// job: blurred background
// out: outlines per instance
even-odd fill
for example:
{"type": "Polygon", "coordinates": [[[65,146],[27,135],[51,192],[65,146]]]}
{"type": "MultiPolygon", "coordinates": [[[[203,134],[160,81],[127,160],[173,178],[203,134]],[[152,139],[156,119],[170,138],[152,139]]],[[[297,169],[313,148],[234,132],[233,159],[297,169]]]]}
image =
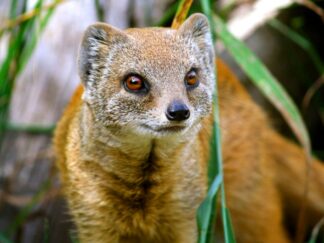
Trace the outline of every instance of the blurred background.
{"type": "MultiPolygon", "coordinates": [[[[0,0],[0,242],[74,242],[74,230],[64,201],[59,195],[59,184],[54,164],[54,157],[51,146],[51,136],[56,123],[79,81],[76,64],[78,49],[82,34],[88,25],[97,21],[104,21],[122,29],[130,27],[159,26],[170,26],[179,1],[169,0],[47,0],[0,0]]],[[[246,44],[263,62],[284,86],[300,109],[310,133],[314,155],[324,160],[324,0],[219,0],[214,2],[214,11],[225,20],[232,33],[246,44]]],[[[256,101],[269,113],[276,128],[286,136],[293,137],[288,127],[281,117],[252,84],[244,73],[225,50],[221,42],[216,44],[217,55],[222,58],[230,65],[256,101]]],[[[191,12],[201,12],[201,5],[195,0],[191,12]]]]}

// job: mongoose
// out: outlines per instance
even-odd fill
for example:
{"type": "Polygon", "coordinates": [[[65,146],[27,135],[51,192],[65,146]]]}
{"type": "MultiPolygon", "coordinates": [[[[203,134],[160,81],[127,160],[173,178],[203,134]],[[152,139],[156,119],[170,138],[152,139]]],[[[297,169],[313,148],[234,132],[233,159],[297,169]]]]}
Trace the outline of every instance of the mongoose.
{"type": "MultiPolygon", "coordinates": [[[[145,28],[120,30],[103,23],[94,24],[86,30],[80,49],[79,60],[79,73],[81,82],[57,127],[54,139],[59,170],[63,187],[81,242],[125,242],[184,243],[197,242],[196,210],[206,194],[207,188],[207,163],[209,155],[209,143],[212,124],[212,96],[215,85],[215,56],[207,17],[196,13],[187,19],[178,30],[166,28],[145,28]]],[[[218,61],[218,82],[226,195],[237,242],[249,243],[253,242],[270,243],[293,242],[293,237],[287,229],[287,222],[297,222],[299,204],[302,200],[306,169],[305,158],[301,148],[281,136],[274,131],[266,115],[252,100],[236,78],[222,63],[218,61]]],[[[324,214],[324,167],[317,161],[313,161],[308,204],[308,219],[312,227],[324,214]]]]}

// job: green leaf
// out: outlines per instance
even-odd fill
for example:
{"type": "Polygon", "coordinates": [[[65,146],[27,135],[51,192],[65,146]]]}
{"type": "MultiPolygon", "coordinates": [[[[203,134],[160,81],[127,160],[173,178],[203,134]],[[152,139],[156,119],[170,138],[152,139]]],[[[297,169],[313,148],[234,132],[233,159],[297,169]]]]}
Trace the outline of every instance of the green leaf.
{"type": "Polygon", "coordinates": [[[154,26],[164,26],[165,24],[171,20],[172,20],[173,17],[176,13],[179,6],[179,1],[174,3],[165,11],[165,12],[161,19],[156,23],[152,25],[154,26]]]}
{"type": "Polygon", "coordinates": [[[197,211],[197,215],[198,231],[199,234],[198,243],[204,243],[209,242],[209,240],[211,232],[210,226],[212,219],[213,221],[213,216],[216,212],[216,207],[215,198],[223,179],[220,173],[214,180],[211,185],[207,195],[206,197],[199,207],[197,211]]]}
{"type": "Polygon", "coordinates": [[[208,18],[211,29],[212,37],[215,42],[216,37],[215,28],[214,23],[215,25],[215,23],[212,18],[212,6],[211,1],[207,0],[200,0],[200,2],[202,9],[203,12],[207,17],[208,18]]]}
{"type": "Polygon", "coordinates": [[[307,154],[310,155],[310,140],[306,128],[299,112],[292,100],[281,85],[276,79],[268,70],[244,44],[233,36],[227,29],[224,23],[218,16],[214,15],[213,18],[216,24],[216,31],[219,38],[224,44],[233,57],[251,79],[253,82],[280,112],[288,123],[300,142],[304,147],[307,154]]]}
{"type": "MultiPolygon", "coordinates": [[[[16,68],[19,57],[20,54],[25,42],[24,40],[24,36],[26,25],[24,22],[22,25],[15,29],[10,32],[9,47],[6,55],[3,61],[0,66],[0,119],[0,146],[3,139],[3,135],[5,127],[4,126],[8,116],[9,105],[16,76],[16,68]]],[[[26,0],[24,0],[22,9],[19,8],[19,5],[16,0],[12,2],[10,11],[10,15],[13,19],[17,15],[22,13],[26,8],[26,0]]]]}
{"type": "Polygon", "coordinates": [[[305,38],[297,32],[287,26],[274,18],[267,23],[272,27],[274,28],[278,31],[283,35],[298,45],[308,53],[314,64],[320,74],[324,73],[324,64],[321,60],[320,55],[319,57],[318,53],[310,41],[305,38]]]}
{"type": "MultiPolygon", "coordinates": [[[[214,118],[212,134],[210,145],[210,157],[208,165],[208,181],[209,189],[207,197],[203,203],[202,207],[198,213],[198,226],[202,229],[199,233],[199,242],[203,243],[213,242],[213,238],[215,227],[214,228],[217,206],[216,202],[218,187],[217,190],[213,189],[214,184],[221,178],[221,212],[225,242],[230,243],[236,242],[230,221],[230,216],[226,206],[225,192],[223,178],[223,167],[221,143],[221,132],[219,126],[220,121],[219,116],[218,93],[217,84],[213,98],[213,114],[214,118]]],[[[212,14],[212,1],[208,0],[201,0],[200,2],[204,13],[209,20],[209,21],[214,42],[216,38],[215,23],[212,14]]]]}
{"type": "Polygon", "coordinates": [[[55,125],[48,125],[48,126],[33,124],[26,124],[28,125],[23,124],[19,124],[7,123],[9,124],[5,124],[5,129],[8,131],[21,132],[25,132],[35,134],[52,134],[55,128],[55,125]]]}
{"type": "MultiPolygon", "coordinates": [[[[39,13],[9,31],[10,39],[7,53],[3,61],[0,65],[0,137],[0,146],[3,139],[3,135],[6,127],[9,107],[14,85],[16,79],[23,69],[30,58],[36,46],[40,34],[44,29],[47,23],[55,8],[50,8],[47,12],[44,18],[41,18],[41,11],[36,12],[39,13]]],[[[26,12],[26,8],[27,0],[23,0],[22,4],[18,4],[19,1],[15,0],[11,2],[10,15],[11,19],[17,18],[17,16],[26,12]]],[[[34,9],[41,9],[44,0],[38,0],[35,5],[34,9]]]]}
{"type": "Polygon", "coordinates": [[[95,4],[96,10],[97,18],[100,22],[104,22],[105,18],[105,11],[101,4],[99,0],[95,0],[95,4]]]}
{"type": "Polygon", "coordinates": [[[44,221],[44,227],[43,225],[44,229],[44,236],[43,243],[48,243],[50,238],[49,237],[50,233],[49,235],[50,230],[49,227],[49,222],[48,218],[45,218],[44,221]]]}
{"type": "Polygon", "coordinates": [[[74,243],[79,243],[79,241],[77,237],[76,232],[73,231],[69,231],[69,237],[71,242],[74,243]]]}
{"type": "Polygon", "coordinates": [[[7,236],[0,232],[0,243],[13,243],[13,241],[12,241],[8,238],[7,237],[7,236]]]}
{"type": "Polygon", "coordinates": [[[7,233],[10,235],[17,231],[17,230],[23,223],[28,217],[34,208],[44,196],[50,187],[51,186],[51,182],[49,179],[42,184],[40,189],[32,198],[31,202],[29,203],[21,210],[20,211],[14,220],[9,226],[7,230],[7,233]]]}
{"type": "MultiPolygon", "coordinates": [[[[35,48],[38,41],[40,35],[43,31],[47,24],[52,14],[53,14],[54,8],[50,8],[46,13],[44,18],[41,18],[41,12],[40,10],[39,14],[32,18],[28,21],[29,26],[28,31],[30,35],[29,37],[28,35],[28,41],[25,46],[20,56],[17,68],[17,72],[18,76],[19,74],[24,68],[26,64],[30,58],[35,48]]],[[[43,0],[39,0],[36,5],[34,9],[41,9],[43,5],[43,0]]]]}
{"type": "Polygon", "coordinates": [[[222,219],[224,231],[224,234],[225,242],[233,243],[236,242],[233,227],[231,221],[230,213],[227,207],[226,208],[225,193],[224,183],[223,183],[221,188],[222,192],[221,197],[222,202],[221,205],[222,219]]]}
{"type": "MultiPolygon", "coordinates": [[[[223,43],[228,50],[247,75],[251,78],[252,81],[269,100],[277,109],[282,115],[293,131],[297,138],[304,148],[306,158],[306,162],[310,163],[311,159],[311,148],[309,136],[303,121],[299,112],[292,100],[281,85],[262,63],[258,60],[251,50],[246,47],[244,43],[235,38],[227,29],[223,21],[218,16],[214,15],[213,18],[216,24],[216,28],[217,36],[223,43]]],[[[308,183],[305,183],[304,192],[305,196],[299,218],[299,222],[302,222],[302,220],[305,215],[305,202],[307,197],[308,187],[308,183]]],[[[231,236],[231,232],[228,232],[227,238],[230,240],[231,236]]],[[[307,180],[309,180],[309,174],[307,171],[307,180]]],[[[226,211],[225,209],[224,215],[226,215],[226,211]]]]}
{"type": "Polygon", "coordinates": [[[316,243],[318,238],[319,233],[321,228],[323,228],[324,222],[324,218],[322,218],[315,226],[312,231],[310,239],[308,242],[309,243],[316,243]]]}

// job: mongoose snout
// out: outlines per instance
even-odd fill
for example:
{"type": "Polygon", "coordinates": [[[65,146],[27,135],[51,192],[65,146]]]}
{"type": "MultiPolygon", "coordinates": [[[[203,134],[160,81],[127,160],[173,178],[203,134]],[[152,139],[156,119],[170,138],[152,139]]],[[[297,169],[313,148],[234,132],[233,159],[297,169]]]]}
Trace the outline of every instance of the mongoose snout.
{"type": "Polygon", "coordinates": [[[166,112],[166,117],[171,121],[182,121],[188,119],[190,116],[190,111],[186,104],[179,100],[174,100],[169,105],[166,112]]]}

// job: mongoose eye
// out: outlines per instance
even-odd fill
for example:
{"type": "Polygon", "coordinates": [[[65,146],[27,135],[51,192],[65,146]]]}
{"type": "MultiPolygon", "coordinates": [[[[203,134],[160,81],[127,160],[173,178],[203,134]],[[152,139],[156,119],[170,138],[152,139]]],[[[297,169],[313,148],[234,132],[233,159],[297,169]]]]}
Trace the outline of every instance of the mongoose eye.
{"type": "Polygon", "coordinates": [[[127,91],[132,92],[138,93],[141,92],[147,92],[147,87],[145,84],[144,80],[141,76],[133,74],[128,76],[127,76],[125,80],[124,81],[124,86],[127,91]]]}
{"type": "Polygon", "coordinates": [[[197,73],[195,69],[191,69],[193,70],[190,70],[187,74],[185,78],[185,82],[187,89],[191,89],[196,88],[199,84],[199,80],[197,76],[197,73]]]}

